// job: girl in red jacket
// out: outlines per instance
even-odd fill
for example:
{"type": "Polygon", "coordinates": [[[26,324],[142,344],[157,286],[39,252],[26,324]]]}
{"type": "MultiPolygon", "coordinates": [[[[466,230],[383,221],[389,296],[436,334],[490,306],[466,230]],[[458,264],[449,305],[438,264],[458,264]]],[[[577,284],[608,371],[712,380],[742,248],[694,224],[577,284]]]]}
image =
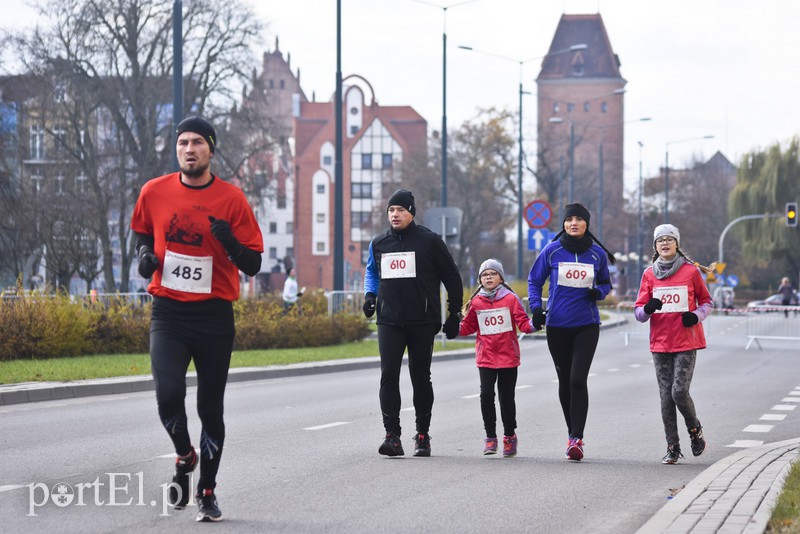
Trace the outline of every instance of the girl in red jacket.
{"type": "Polygon", "coordinates": [[[496,454],[498,447],[496,424],[497,419],[494,400],[496,383],[504,431],[503,444],[503,457],[515,457],[517,450],[515,390],[520,359],[520,350],[516,329],[530,334],[534,329],[518,296],[505,284],[503,266],[498,260],[489,259],[481,264],[479,271],[480,285],[465,306],[465,316],[460,325],[459,334],[463,336],[477,332],[476,343],[476,358],[480,379],[480,401],[486,436],[484,443],[484,455],[496,454]]]}
{"type": "Polygon", "coordinates": [[[703,453],[706,447],[701,424],[697,418],[694,404],[689,392],[695,366],[697,350],[706,347],[703,327],[699,323],[705,319],[713,308],[713,303],[700,272],[710,273],[715,266],[704,267],[687,257],[679,247],[680,237],[679,231],[674,225],[664,224],[655,228],[653,265],[644,271],[634,311],[636,319],[641,322],[650,321],[650,344],[660,392],[662,420],[664,425],[668,450],[661,462],[665,464],[675,464],[682,456],[679,441],[676,406],[683,416],[689,433],[693,456],[698,456],[703,453]]]}

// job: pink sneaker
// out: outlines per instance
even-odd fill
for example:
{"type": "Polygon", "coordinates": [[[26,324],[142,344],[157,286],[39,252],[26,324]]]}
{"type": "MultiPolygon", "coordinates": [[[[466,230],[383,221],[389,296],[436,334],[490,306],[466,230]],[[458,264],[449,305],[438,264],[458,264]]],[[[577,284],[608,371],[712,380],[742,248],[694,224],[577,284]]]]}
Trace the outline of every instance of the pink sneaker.
{"type": "Polygon", "coordinates": [[[583,459],[584,455],[584,449],[583,451],[584,444],[583,440],[579,438],[570,437],[568,443],[566,454],[566,458],[570,460],[579,461],[583,459]]]}
{"type": "Polygon", "coordinates": [[[486,455],[492,455],[497,453],[498,447],[498,441],[497,437],[492,438],[488,437],[483,440],[485,444],[483,454],[486,455]]]}
{"type": "Polygon", "coordinates": [[[517,452],[517,437],[515,433],[513,436],[503,436],[503,458],[510,458],[516,456],[517,452]]]}

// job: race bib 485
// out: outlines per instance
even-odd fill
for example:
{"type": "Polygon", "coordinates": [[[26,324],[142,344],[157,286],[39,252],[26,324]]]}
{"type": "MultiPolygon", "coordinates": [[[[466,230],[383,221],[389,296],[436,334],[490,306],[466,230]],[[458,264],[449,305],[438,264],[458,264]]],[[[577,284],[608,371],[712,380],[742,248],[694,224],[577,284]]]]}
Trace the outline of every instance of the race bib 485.
{"type": "Polygon", "coordinates": [[[213,265],[213,257],[209,256],[199,257],[175,253],[167,250],[165,254],[161,285],[170,289],[191,293],[202,293],[207,294],[211,293],[211,288],[213,265]]]}

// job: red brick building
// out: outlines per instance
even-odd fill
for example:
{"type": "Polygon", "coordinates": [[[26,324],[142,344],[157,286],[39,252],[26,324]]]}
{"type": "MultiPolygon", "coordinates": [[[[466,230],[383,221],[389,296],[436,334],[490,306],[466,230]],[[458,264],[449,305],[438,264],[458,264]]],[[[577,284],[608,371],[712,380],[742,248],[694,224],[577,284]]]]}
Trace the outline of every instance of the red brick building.
{"type": "MultiPolygon", "coordinates": [[[[612,251],[623,247],[624,225],[614,222],[624,211],[623,186],[624,91],[627,81],[620,75],[620,62],[612,48],[600,14],[564,14],[561,18],[538,77],[538,150],[540,175],[548,174],[555,185],[550,192],[549,199],[556,213],[569,201],[572,189],[572,201],[584,203],[592,214],[591,231],[612,251]],[[573,153],[573,180],[570,179],[570,145],[573,153]],[[566,52],[571,46],[586,44],[585,49],[566,52]]],[[[552,226],[557,231],[560,222],[556,216],[552,226]]]]}
{"type": "MultiPolygon", "coordinates": [[[[344,288],[357,290],[363,288],[363,275],[371,238],[387,228],[385,208],[386,199],[400,186],[399,165],[410,152],[426,149],[427,122],[410,106],[382,106],[378,104],[369,82],[360,76],[349,76],[343,80],[343,162],[344,288]]],[[[294,161],[295,186],[294,251],[299,283],[311,287],[333,289],[334,168],[335,138],[335,102],[301,102],[295,110],[294,125],[295,154],[294,161]]]]}

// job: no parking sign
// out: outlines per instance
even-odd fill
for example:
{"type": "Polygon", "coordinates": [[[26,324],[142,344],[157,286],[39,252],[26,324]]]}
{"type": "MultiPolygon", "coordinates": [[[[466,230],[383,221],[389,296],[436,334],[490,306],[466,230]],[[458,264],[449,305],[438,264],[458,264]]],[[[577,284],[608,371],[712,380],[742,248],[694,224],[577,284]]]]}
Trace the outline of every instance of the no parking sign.
{"type": "Polygon", "coordinates": [[[543,200],[534,200],[528,204],[524,211],[525,219],[530,227],[531,228],[545,228],[552,218],[552,210],[548,202],[543,200]]]}

